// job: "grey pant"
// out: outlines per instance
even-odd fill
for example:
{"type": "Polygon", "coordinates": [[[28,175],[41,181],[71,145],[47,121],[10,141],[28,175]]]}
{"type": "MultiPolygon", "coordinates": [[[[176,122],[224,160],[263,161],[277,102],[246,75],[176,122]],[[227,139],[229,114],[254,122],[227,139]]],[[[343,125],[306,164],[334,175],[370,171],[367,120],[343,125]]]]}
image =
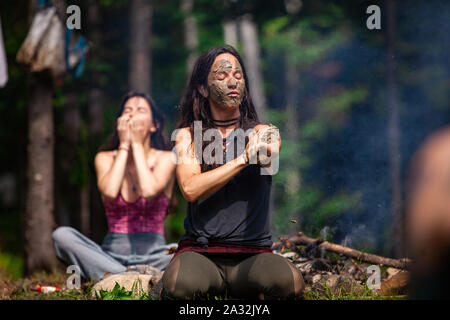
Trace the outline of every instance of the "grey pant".
{"type": "Polygon", "coordinates": [[[166,250],[178,244],[166,244],[164,237],[162,235],[154,233],[136,233],[130,234],[108,233],[105,238],[101,246],[88,238],[72,227],[67,227],[63,226],[56,229],[52,235],[57,256],[61,260],[67,265],[76,265],[80,268],[82,277],[88,280],[98,280],[102,278],[105,272],[112,273],[118,273],[126,271],[128,265],[144,264],[152,266],[162,270],[166,268],[174,254],[167,254],[166,250]]]}
{"type": "Polygon", "coordinates": [[[253,254],[241,253],[202,253],[190,251],[185,251],[176,256],[171,262],[164,273],[162,280],[163,288],[161,295],[162,299],[187,299],[223,296],[252,299],[260,298],[271,299],[301,298],[305,287],[303,278],[299,270],[288,260],[276,254],[266,252],[253,254]]]}

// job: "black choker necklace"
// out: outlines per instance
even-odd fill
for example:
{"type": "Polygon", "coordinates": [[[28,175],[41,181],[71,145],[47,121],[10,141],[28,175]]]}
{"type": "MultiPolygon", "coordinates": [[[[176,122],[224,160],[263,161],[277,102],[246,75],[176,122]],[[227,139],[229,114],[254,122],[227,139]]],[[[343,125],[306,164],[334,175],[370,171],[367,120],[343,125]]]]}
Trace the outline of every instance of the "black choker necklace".
{"type": "Polygon", "coordinates": [[[227,122],[239,119],[239,117],[234,118],[225,120],[219,120],[213,119],[212,118],[213,122],[227,122]]]}
{"type": "Polygon", "coordinates": [[[220,120],[212,119],[212,120],[215,124],[215,126],[222,127],[227,127],[235,124],[239,121],[239,117],[234,118],[225,120],[220,120]],[[218,124],[218,122],[221,123],[225,123],[226,121],[226,124],[218,124]],[[234,122],[229,122],[232,121],[234,122]]]}
{"type": "Polygon", "coordinates": [[[227,127],[235,124],[239,121],[237,121],[227,124],[215,124],[215,126],[222,127],[227,127]]]}

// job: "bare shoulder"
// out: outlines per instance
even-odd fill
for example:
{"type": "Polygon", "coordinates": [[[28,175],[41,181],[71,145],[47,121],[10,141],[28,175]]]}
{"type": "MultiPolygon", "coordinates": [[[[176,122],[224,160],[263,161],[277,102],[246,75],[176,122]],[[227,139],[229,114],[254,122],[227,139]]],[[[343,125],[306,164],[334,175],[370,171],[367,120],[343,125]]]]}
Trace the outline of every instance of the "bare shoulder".
{"type": "Polygon", "coordinates": [[[117,151],[113,150],[111,151],[101,151],[96,154],[95,158],[98,159],[104,160],[111,159],[111,160],[113,159],[116,152],[117,151]]]}
{"type": "Polygon", "coordinates": [[[191,135],[190,128],[188,127],[185,127],[177,129],[176,137],[176,141],[178,142],[182,140],[186,139],[190,140],[191,139],[191,135]]]}
{"type": "Polygon", "coordinates": [[[169,165],[174,166],[176,165],[176,156],[174,152],[170,150],[158,150],[158,162],[161,164],[169,165]]]}
{"type": "Polygon", "coordinates": [[[95,162],[95,166],[98,167],[103,167],[109,165],[113,162],[114,158],[114,155],[115,151],[102,151],[97,153],[94,160],[95,162]]]}
{"type": "Polygon", "coordinates": [[[174,151],[175,155],[178,159],[187,156],[190,158],[194,158],[194,147],[193,138],[190,131],[190,127],[185,127],[176,129],[177,130],[175,142],[175,147],[173,151],[174,151]]]}

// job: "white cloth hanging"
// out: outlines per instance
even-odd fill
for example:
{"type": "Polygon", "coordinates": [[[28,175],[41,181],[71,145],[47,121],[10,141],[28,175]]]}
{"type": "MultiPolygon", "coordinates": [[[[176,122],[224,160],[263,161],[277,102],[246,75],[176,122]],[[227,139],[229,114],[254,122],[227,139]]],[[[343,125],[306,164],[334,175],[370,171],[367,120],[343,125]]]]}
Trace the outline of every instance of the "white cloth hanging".
{"type": "Polygon", "coordinates": [[[55,78],[61,76],[66,73],[65,52],[65,41],[64,37],[65,33],[64,25],[57,16],[55,7],[50,7],[42,8],[38,10],[34,17],[27,36],[19,50],[16,56],[16,61],[21,64],[28,65],[31,72],[40,72],[49,68],[55,78]]]}

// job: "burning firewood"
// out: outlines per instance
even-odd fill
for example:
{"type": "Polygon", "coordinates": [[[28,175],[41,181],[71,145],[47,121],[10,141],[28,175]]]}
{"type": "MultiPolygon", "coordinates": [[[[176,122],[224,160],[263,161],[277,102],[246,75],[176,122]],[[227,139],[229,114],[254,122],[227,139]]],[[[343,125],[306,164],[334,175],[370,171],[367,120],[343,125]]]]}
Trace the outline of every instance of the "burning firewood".
{"type": "Polygon", "coordinates": [[[353,259],[350,259],[351,261],[355,266],[358,271],[361,271],[361,269],[357,262],[353,259]]]}
{"type": "Polygon", "coordinates": [[[408,269],[411,263],[411,260],[407,258],[399,259],[395,259],[383,257],[376,255],[363,252],[344,246],[332,243],[319,238],[320,239],[315,239],[308,237],[301,232],[297,233],[299,234],[288,239],[284,238],[280,238],[281,242],[273,244],[272,249],[288,248],[294,251],[302,250],[296,246],[300,245],[305,245],[307,246],[305,250],[307,253],[313,249],[319,248],[355,259],[365,262],[374,264],[387,266],[402,269],[408,269]]]}
{"type": "Polygon", "coordinates": [[[292,242],[288,239],[284,237],[279,237],[281,236],[277,237],[280,239],[281,243],[281,247],[280,251],[284,251],[287,248],[292,250],[292,251],[297,253],[301,255],[301,256],[305,256],[305,254],[302,249],[298,247],[295,243],[292,242]]]}

